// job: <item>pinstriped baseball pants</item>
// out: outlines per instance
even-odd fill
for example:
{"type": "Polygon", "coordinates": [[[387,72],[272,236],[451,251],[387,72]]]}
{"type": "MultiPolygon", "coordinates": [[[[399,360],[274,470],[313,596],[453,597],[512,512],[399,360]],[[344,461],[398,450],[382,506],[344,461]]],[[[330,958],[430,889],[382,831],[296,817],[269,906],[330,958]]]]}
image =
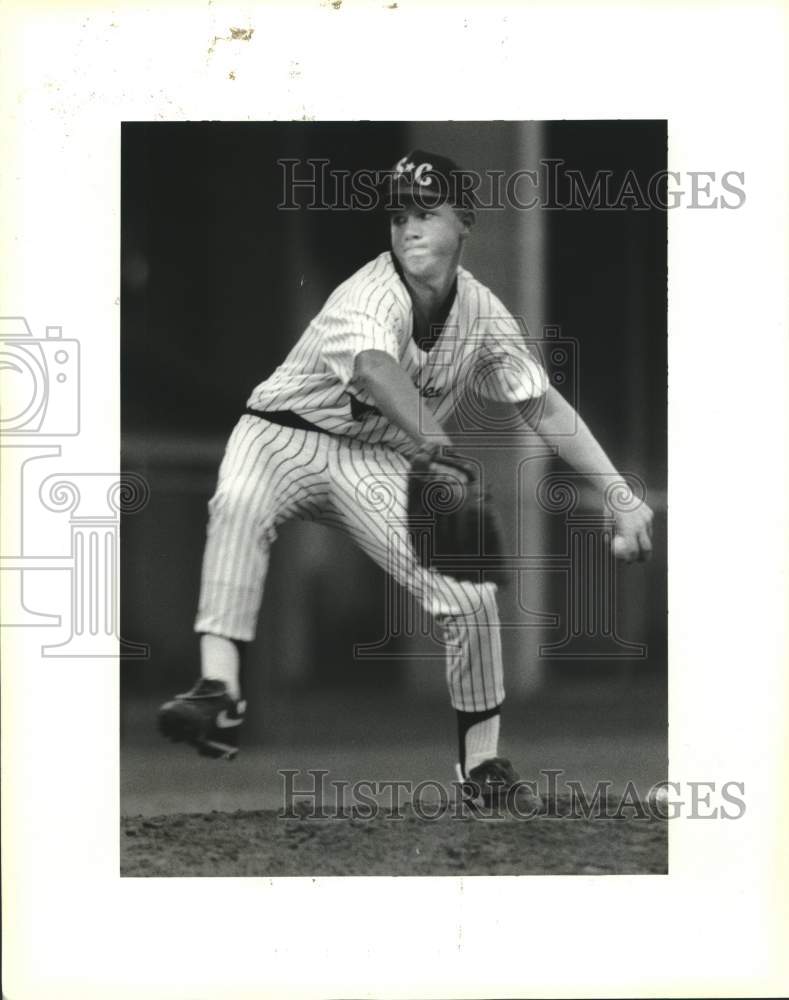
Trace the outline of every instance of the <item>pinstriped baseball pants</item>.
{"type": "Polygon", "coordinates": [[[210,502],[196,630],[248,642],[254,638],[269,560],[269,552],[280,525],[294,517],[315,520],[346,532],[365,552],[420,601],[438,625],[445,644],[447,682],[453,707],[463,711],[480,711],[498,706],[504,697],[500,628],[495,586],[456,580],[423,568],[416,559],[406,529],[407,458],[388,447],[275,424],[247,414],[240,419],[229,440],[219,471],[217,488],[210,502]]]}

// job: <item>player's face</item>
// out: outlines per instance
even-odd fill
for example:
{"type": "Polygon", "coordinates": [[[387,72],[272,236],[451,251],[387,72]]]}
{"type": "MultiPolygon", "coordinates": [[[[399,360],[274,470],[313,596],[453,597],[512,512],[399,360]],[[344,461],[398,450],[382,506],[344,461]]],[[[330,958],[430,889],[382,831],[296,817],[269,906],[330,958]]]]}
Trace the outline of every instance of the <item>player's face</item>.
{"type": "Polygon", "coordinates": [[[469,223],[463,214],[448,204],[428,208],[410,204],[402,210],[390,213],[390,228],[392,251],[406,274],[419,278],[442,277],[448,270],[456,268],[463,241],[469,230],[469,223]]]}

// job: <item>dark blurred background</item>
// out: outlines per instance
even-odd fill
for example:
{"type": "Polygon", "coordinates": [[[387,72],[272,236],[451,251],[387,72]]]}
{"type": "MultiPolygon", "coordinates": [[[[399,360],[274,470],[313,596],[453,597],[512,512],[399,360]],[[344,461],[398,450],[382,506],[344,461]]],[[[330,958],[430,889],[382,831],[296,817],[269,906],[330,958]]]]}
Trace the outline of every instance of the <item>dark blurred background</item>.
{"type": "MultiPolygon", "coordinates": [[[[122,465],[149,479],[150,504],[122,523],[122,617],[124,638],[149,644],[151,658],[122,665],[122,740],[127,752],[125,799],[141,806],[155,760],[178,751],[157,744],[151,721],[159,700],[190,685],[198,670],[198,643],[193,631],[206,513],[224,443],[253,386],[275,369],[334,286],[388,245],[387,222],[376,211],[283,210],[283,159],[328,159],[332,171],[387,168],[412,147],[445,152],[470,171],[540,169],[540,161],[559,161],[591,182],[599,170],[610,172],[615,193],[630,172],[641,190],[666,164],[666,123],[661,121],[526,123],[125,123],[122,128],[122,465]]],[[[619,208],[570,210],[554,207],[481,211],[462,263],[496,293],[537,339],[547,326],[574,345],[574,371],[551,371],[619,468],[645,480],[656,516],[656,554],[651,565],[617,568],[615,639],[570,648],[571,656],[555,655],[567,628],[569,579],[560,570],[534,567],[501,597],[512,740],[535,759],[556,758],[556,750],[532,741],[564,734],[594,772],[589,747],[632,733],[649,773],[664,777],[666,736],[666,214],[634,199],[619,208]]],[[[428,635],[385,636],[387,601],[383,573],[340,535],[311,524],[286,525],[274,550],[257,638],[243,676],[251,712],[247,740],[266,747],[312,738],[337,747],[368,748],[409,735],[413,745],[439,745],[441,761],[454,760],[453,731],[438,648],[428,635]]],[[[529,556],[562,554],[566,541],[566,517],[542,513],[532,496],[539,477],[561,467],[541,458],[531,462],[518,489],[512,471],[528,452],[529,438],[513,435],[495,447],[479,447],[511,535],[525,539],[529,556]]]]}

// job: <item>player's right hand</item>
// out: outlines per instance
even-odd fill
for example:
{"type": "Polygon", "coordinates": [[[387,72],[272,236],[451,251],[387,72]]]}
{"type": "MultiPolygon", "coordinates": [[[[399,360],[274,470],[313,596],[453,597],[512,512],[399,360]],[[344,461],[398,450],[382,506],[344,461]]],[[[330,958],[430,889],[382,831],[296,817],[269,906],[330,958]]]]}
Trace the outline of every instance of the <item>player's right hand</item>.
{"type": "Polygon", "coordinates": [[[612,544],[612,549],[615,557],[625,562],[646,561],[652,557],[652,532],[653,512],[643,500],[635,509],[626,511],[618,511],[615,515],[615,532],[612,544]]]}

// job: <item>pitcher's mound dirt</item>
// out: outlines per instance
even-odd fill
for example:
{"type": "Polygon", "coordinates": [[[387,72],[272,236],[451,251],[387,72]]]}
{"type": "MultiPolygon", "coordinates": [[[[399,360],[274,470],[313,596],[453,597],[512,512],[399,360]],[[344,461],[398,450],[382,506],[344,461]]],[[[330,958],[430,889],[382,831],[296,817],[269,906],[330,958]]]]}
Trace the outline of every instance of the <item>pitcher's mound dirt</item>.
{"type": "Polygon", "coordinates": [[[460,817],[451,808],[435,819],[424,819],[405,806],[398,820],[388,811],[371,818],[280,818],[275,811],[246,811],[123,818],[121,830],[121,875],[126,876],[247,876],[429,875],[662,874],[667,872],[667,821],[659,817],[627,815],[616,818],[571,818],[559,807],[529,819],[460,817]]]}

